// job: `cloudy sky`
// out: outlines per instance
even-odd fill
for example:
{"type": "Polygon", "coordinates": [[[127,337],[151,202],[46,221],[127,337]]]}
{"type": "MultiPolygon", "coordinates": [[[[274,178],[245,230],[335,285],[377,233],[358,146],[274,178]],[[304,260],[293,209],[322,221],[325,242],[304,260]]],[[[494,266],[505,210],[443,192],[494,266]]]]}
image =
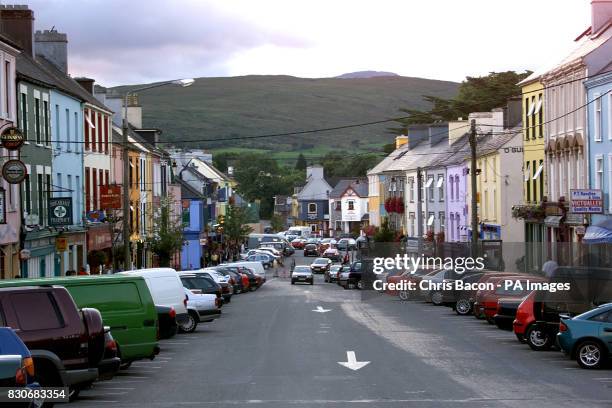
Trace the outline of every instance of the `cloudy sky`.
{"type": "Polygon", "coordinates": [[[590,24],[590,0],[368,0],[112,0],[32,0],[27,2],[35,12],[37,30],[54,28],[69,35],[69,70],[71,74],[91,76],[104,85],[150,82],[181,77],[230,76],[253,74],[285,74],[304,77],[327,77],[360,70],[392,71],[401,75],[460,81],[467,75],[484,75],[491,71],[535,69],[560,59],[574,46],[573,39],[590,24]]]}

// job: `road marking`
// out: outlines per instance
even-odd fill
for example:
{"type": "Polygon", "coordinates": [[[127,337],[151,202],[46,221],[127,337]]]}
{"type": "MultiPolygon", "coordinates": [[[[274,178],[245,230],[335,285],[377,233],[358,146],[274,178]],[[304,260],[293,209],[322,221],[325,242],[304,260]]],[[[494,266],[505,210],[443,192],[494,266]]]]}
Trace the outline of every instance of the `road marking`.
{"type": "MultiPolygon", "coordinates": [[[[104,387],[103,390],[123,390],[127,391],[134,390],[136,389],[133,387],[104,387]]],[[[96,386],[94,390],[94,392],[97,388],[98,390],[98,386],[96,386]]]]}
{"type": "Polygon", "coordinates": [[[317,309],[312,310],[313,312],[324,313],[331,311],[331,309],[325,309],[321,306],[317,306],[317,309]]]}
{"type": "Polygon", "coordinates": [[[325,334],[329,332],[325,330],[320,330],[315,333],[321,334],[325,334]]]}
{"type": "Polygon", "coordinates": [[[347,362],[339,362],[337,363],[341,365],[354,371],[358,370],[364,367],[370,363],[370,361],[366,361],[360,362],[357,361],[355,352],[353,351],[348,351],[346,352],[347,356],[347,362]]]}

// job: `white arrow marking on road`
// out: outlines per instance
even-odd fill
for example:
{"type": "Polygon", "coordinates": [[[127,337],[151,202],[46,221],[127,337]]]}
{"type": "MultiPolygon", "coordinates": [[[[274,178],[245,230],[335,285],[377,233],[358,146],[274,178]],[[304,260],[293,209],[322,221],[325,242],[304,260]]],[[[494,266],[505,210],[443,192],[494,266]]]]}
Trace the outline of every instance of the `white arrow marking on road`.
{"type": "Polygon", "coordinates": [[[325,313],[331,311],[331,309],[325,309],[321,306],[317,306],[317,309],[312,310],[312,311],[321,313],[325,313]]]}
{"type": "Polygon", "coordinates": [[[354,371],[358,370],[364,367],[370,363],[370,361],[367,361],[359,362],[356,360],[356,356],[354,351],[347,351],[347,362],[339,362],[337,363],[341,365],[354,371]]]}

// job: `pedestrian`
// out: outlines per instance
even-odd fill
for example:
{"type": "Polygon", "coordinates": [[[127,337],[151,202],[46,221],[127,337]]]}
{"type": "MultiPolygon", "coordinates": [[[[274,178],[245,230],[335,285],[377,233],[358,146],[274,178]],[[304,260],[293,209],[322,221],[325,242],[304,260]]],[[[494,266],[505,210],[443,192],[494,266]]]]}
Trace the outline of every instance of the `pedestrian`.
{"type": "Polygon", "coordinates": [[[211,257],[213,267],[215,265],[217,265],[219,256],[217,252],[214,252],[211,257]]]}
{"type": "Polygon", "coordinates": [[[343,261],[343,264],[348,264],[349,262],[349,253],[347,249],[347,253],[346,251],[343,261]]]}
{"type": "Polygon", "coordinates": [[[542,269],[545,276],[550,279],[554,274],[554,273],[558,267],[558,263],[551,259],[548,260],[543,264],[542,269]]]}

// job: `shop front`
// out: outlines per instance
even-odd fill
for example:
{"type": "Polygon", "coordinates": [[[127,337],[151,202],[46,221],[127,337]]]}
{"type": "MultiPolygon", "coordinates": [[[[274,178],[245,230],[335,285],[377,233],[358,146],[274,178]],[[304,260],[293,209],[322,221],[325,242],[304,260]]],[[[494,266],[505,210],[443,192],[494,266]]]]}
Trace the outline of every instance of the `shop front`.
{"type": "Polygon", "coordinates": [[[102,273],[113,264],[112,254],[112,244],[113,244],[111,228],[112,224],[106,223],[102,223],[95,225],[89,225],[86,233],[87,241],[87,262],[89,266],[91,274],[97,274],[102,273]]]}
{"type": "Polygon", "coordinates": [[[59,263],[59,273],[63,276],[78,273],[79,270],[86,265],[86,261],[85,257],[87,244],[87,237],[85,229],[75,229],[59,233],[56,239],[56,264],[59,263]]]}
{"type": "Polygon", "coordinates": [[[20,252],[21,264],[21,276],[31,278],[60,276],[60,265],[55,256],[57,232],[45,229],[42,230],[27,232],[24,239],[23,248],[20,252]]]}

